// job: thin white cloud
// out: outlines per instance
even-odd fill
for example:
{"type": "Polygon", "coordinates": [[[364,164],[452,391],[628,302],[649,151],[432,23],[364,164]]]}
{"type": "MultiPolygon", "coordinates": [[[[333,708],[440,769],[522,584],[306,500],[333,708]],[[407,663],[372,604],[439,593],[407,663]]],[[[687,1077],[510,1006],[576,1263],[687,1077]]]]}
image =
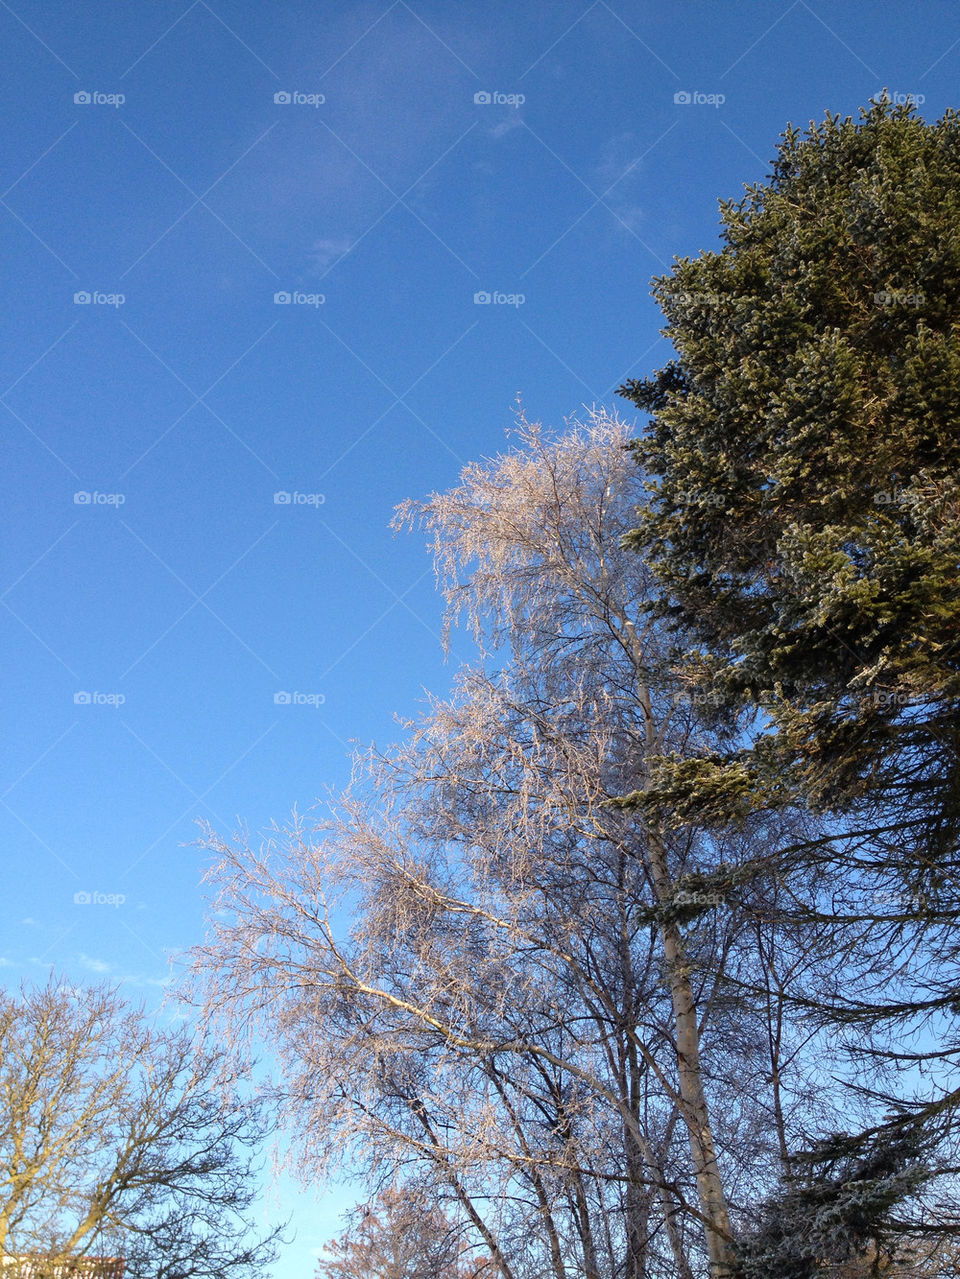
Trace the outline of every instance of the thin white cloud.
{"type": "Polygon", "coordinates": [[[309,254],[310,266],[315,270],[321,272],[325,271],[351,248],[354,242],[351,238],[344,236],[321,239],[314,241],[309,254]]]}
{"type": "Polygon", "coordinates": [[[523,121],[518,111],[513,110],[499,122],[488,130],[490,136],[494,138],[498,138],[502,137],[518,128],[523,127],[523,121]]]}
{"type": "Polygon", "coordinates": [[[645,209],[636,200],[643,168],[640,143],[631,131],[612,136],[604,145],[591,174],[591,184],[598,195],[602,195],[605,203],[625,228],[637,233],[645,220],[645,209]]]}
{"type": "Polygon", "coordinates": [[[170,976],[162,978],[149,977],[130,975],[117,977],[117,979],[120,983],[140,987],[166,988],[172,980],[170,976]]]}

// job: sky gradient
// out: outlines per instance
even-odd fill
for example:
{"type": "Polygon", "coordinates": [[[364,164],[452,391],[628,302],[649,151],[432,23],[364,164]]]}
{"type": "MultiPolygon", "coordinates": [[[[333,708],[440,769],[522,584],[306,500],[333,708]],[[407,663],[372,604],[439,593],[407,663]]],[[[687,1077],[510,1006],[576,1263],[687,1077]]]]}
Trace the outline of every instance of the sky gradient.
{"type": "MultiPolygon", "coordinates": [[[[463,463],[501,450],[518,395],[531,418],[558,425],[586,403],[632,409],[613,390],[670,358],[648,283],[678,257],[717,247],[717,202],[766,177],[783,126],[857,111],[884,87],[932,120],[958,101],[960,14],[953,3],[693,2],[288,3],[283,0],[138,0],[137,4],[0,0],[5,138],[0,179],[4,282],[0,382],[7,485],[2,566],[5,650],[1,977],[10,985],[57,968],[78,981],[119,980],[130,997],[159,1005],[172,957],[202,938],[204,905],[196,819],[229,833],[239,818],[255,830],[347,781],[351,741],[387,743],[429,688],[442,693],[452,674],[440,651],[440,606],[422,537],[389,531],[396,503],[453,484],[463,463]]],[[[335,1227],[336,1194],[317,1207],[283,1188],[300,1233],[276,1273],[309,1279],[314,1251],[335,1227]]]]}

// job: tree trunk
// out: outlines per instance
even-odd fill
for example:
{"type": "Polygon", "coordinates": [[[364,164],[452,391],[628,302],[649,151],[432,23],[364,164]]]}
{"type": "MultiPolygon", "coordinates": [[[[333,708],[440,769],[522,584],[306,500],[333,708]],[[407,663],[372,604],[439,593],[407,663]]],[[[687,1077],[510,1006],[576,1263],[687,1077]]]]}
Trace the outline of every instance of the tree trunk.
{"type": "MultiPolygon", "coordinates": [[[[732,1245],[733,1236],[718,1162],[707,1100],[703,1086],[699,1054],[700,1033],[697,1010],[680,930],[675,923],[665,921],[660,926],[667,980],[669,985],[674,1016],[679,1084],[683,1118],[687,1128],[700,1209],[703,1216],[711,1279],[732,1279],[735,1258],[732,1245]]],[[[670,903],[674,894],[665,844],[657,831],[648,826],[646,843],[655,894],[660,905],[670,903]]],[[[649,689],[641,682],[640,700],[644,708],[647,750],[654,753],[657,739],[649,689]]],[[[635,632],[630,624],[628,632],[636,647],[635,632]]],[[[637,663],[637,673],[641,675],[642,663],[637,663]]]]}

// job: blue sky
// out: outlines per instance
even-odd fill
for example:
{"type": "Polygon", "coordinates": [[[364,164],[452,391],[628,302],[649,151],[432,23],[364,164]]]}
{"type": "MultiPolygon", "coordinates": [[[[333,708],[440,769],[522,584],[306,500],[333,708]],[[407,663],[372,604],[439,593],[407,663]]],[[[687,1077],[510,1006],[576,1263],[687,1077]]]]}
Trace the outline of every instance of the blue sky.
{"type": "MultiPolygon", "coordinates": [[[[202,852],[191,845],[198,816],[229,832],[239,816],[256,829],[346,781],[351,741],[390,740],[394,715],[414,713],[424,687],[442,690],[451,678],[439,645],[440,609],[422,539],[388,530],[395,503],[453,483],[463,462],[501,449],[518,393],[530,417],[557,424],[584,404],[614,404],[614,387],[668,359],[648,281],[674,258],[716,246],[717,201],[764,177],[784,124],[855,112],[882,88],[913,97],[931,120],[957,103],[960,15],[953,3],[687,2],[288,3],[283,0],[140,0],[135,4],[0,1],[5,142],[0,178],[4,284],[0,377],[7,485],[1,592],[5,622],[2,977],[10,984],[54,967],[81,981],[110,977],[153,1007],[161,997],[171,955],[199,941],[203,929],[202,852]]],[[[336,1194],[318,1206],[283,1189],[300,1231],[276,1273],[310,1276],[313,1250],[335,1229],[336,1194]]]]}

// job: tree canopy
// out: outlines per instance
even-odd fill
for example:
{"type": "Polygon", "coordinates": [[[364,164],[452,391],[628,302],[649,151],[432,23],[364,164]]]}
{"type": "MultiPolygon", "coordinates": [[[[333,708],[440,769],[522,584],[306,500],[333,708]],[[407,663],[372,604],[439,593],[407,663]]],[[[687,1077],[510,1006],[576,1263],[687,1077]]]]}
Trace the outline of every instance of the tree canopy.
{"type": "Polygon", "coordinates": [[[616,416],[597,411],[555,436],[521,418],[514,448],[464,469],[455,488],[401,506],[396,520],[428,529],[450,624],[465,615],[479,652],[390,748],[358,757],[354,782],[315,823],[298,818],[259,841],[208,833],[217,894],[207,942],[195,954],[209,1019],[242,1057],[259,1031],[277,1053],[272,1095],[296,1136],[292,1154],[305,1177],[345,1168],[390,1195],[324,1263],[327,1275],[483,1269],[504,1279],[742,1279],[944,1275],[960,1228],[948,1177],[958,1169],[960,958],[957,835],[960,818],[960,556],[957,415],[960,363],[960,119],[952,113],[933,126],[881,99],[855,122],[838,118],[784,135],[770,179],[721,207],[723,248],[676,264],[655,286],[678,357],[654,376],[621,389],[651,420],[638,440],[616,416]],[[410,1226],[410,1203],[436,1205],[429,1213],[410,1226]]]}
{"type": "Polygon", "coordinates": [[[158,1031],[105,985],[79,991],[52,977],[46,986],[0,996],[0,1264],[42,1263],[42,1273],[64,1273],[89,1258],[120,1255],[132,1279],[256,1279],[274,1258],[277,1233],[258,1239],[248,1213],[258,1190],[249,1152],[265,1135],[261,1104],[238,1099],[224,1052],[196,1042],[187,1027],[158,1031]]]}
{"type": "Polygon", "coordinates": [[[805,132],[787,128],[768,182],[749,187],[741,202],[721,202],[722,249],[682,260],[653,284],[677,358],[651,377],[620,388],[651,420],[634,450],[650,477],[650,500],[631,540],[650,560],[669,598],[669,607],[704,647],[705,674],[728,699],[762,703],[776,730],[775,769],[793,768],[811,794],[828,805],[877,784],[897,789],[932,829],[955,831],[960,794],[958,702],[960,675],[960,120],[952,110],[934,125],[881,97],[857,122],[831,115],[805,132]]]}

